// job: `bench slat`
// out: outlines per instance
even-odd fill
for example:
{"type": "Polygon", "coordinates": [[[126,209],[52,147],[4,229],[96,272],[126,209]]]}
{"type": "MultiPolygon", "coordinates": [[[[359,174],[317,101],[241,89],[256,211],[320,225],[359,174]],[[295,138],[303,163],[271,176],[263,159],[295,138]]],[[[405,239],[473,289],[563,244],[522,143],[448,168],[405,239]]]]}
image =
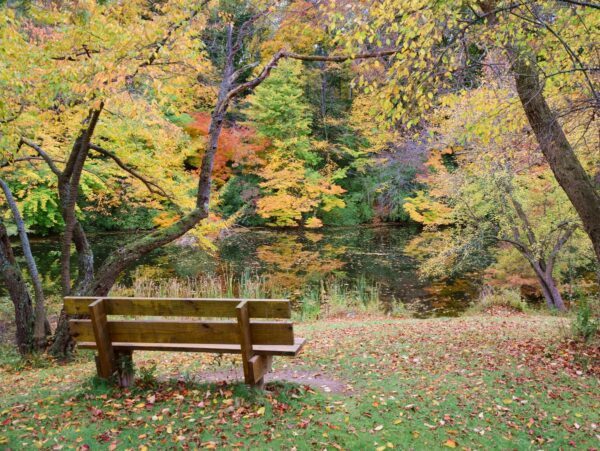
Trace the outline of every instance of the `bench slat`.
{"type": "MultiPolygon", "coordinates": [[[[238,325],[235,321],[203,321],[183,320],[179,321],[143,320],[121,320],[107,322],[108,332],[112,342],[159,343],[240,344],[238,325]]],[[[250,325],[252,341],[253,344],[262,345],[294,345],[293,324],[288,321],[252,321],[250,325]]],[[[76,342],[86,342],[95,341],[91,320],[79,319],[69,320],[71,334],[76,342]]]]}
{"type": "MultiPolygon", "coordinates": [[[[104,297],[104,304],[107,315],[158,316],[203,317],[236,317],[236,306],[240,303],[241,299],[191,298],[136,298],[104,297]]],[[[270,300],[262,299],[252,299],[248,301],[250,318],[291,318],[291,309],[289,300],[281,299],[270,300]]],[[[69,315],[89,315],[89,304],[99,298],[93,297],[64,297],[64,304],[65,312],[69,315]]]]}
{"type": "MultiPolygon", "coordinates": [[[[144,343],[135,343],[113,342],[113,348],[118,351],[125,350],[158,351],[181,352],[201,352],[214,353],[241,354],[240,344],[202,344],[184,343],[178,344],[144,343]]],[[[301,338],[296,338],[293,345],[253,345],[253,354],[264,355],[297,356],[305,343],[305,339],[301,338]]],[[[83,349],[96,349],[96,343],[92,341],[90,342],[78,342],[78,348],[83,349]]]]}

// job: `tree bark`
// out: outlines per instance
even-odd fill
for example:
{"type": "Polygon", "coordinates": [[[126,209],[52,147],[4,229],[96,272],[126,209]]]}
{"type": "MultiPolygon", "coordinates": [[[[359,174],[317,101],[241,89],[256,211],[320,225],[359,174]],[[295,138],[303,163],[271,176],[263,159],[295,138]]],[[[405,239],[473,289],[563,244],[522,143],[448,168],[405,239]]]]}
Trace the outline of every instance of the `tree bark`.
{"type": "Polygon", "coordinates": [[[600,196],[594,187],[590,177],[582,166],[576,155],[555,115],[550,108],[543,94],[543,88],[533,61],[522,55],[512,52],[514,57],[513,70],[517,91],[530,125],[535,134],[541,150],[546,159],[558,182],[567,195],[582,222],[584,228],[592,243],[597,260],[600,264],[600,196]]]}
{"type": "Polygon", "coordinates": [[[20,355],[26,355],[32,352],[34,347],[34,313],[30,294],[26,283],[15,259],[5,226],[0,221],[0,273],[8,290],[15,309],[16,341],[20,355]]]}
{"type": "Polygon", "coordinates": [[[544,297],[546,301],[547,305],[550,309],[556,309],[560,311],[565,311],[566,307],[561,294],[552,275],[545,271],[540,263],[531,262],[531,265],[540,283],[544,297]]]}
{"type": "Polygon", "coordinates": [[[15,200],[9,187],[5,181],[0,178],[0,186],[4,192],[7,203],[12,213],[19,235],[23,251],[33,286],[34,286],[35,302],[35,313],[33,339],[34,348],[39,351],[45,349],[47,342],[47,337],[48,331],[45,304],[45,298],[40,277],[35,260],[32,253],[24,221],[21,215],[15,200]]]}
{"type": "Polygon", "coordinates": [[[64,169],[58,178],[61,207],[62,216],[65,224],[61,245],[61,281],[64,296],[70,295],[72,289],[71,282],[71,273],[70,269],[71,249],[77,221],[75,213],[75,209],[77,202],[82,171],[90,149],[90,143],[104,105],[101,101],[98,107],[90,111],[88,116],[84,122],[87,126],[82,130],[76,139],[66,165],[64,169]]]}

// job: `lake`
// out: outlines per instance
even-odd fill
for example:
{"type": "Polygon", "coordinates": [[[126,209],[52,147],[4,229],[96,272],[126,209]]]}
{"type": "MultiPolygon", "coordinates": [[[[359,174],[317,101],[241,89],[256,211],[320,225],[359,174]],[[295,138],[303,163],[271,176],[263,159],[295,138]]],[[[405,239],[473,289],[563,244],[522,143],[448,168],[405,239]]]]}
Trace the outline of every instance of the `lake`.
{"type": "MultiPolygon", "coordinates": [[[[351,285],[359,281],[376,287],[382,303],[401,302],[411,306],[418,316],[456,316],[466,309],[478,291],[478,279],[474,276],[439,282],[419,279],[416,261],[403,252],[409,241],[420,232],[417,228],[402,226],[382,226],[374,227],[356,226],[358,227],[326,228],[316,230],[270,229],[265,228],[239,229],[216,242],[217,250],[210,252],[191,246],[170,245],[155,251],[141,260],[120,279],[120,286],[131,286],[134,277],[142,275],[154,279],[179,278],[194,278],[204,274],[222,276],[225,272],[231,277],[258,276],[288,293],[297,293],[330,278],[335,278],[351,285]]],[[[59,293],[58,278],[59,245],[58,238],[32,240],[32,249],[44,278],[45,286],[50,292],[59,293]]],[[[111,249],[132,238],[130,234],[90,235],[90,240],[95,250],[97,261],[101,261],[111,249]]]]}

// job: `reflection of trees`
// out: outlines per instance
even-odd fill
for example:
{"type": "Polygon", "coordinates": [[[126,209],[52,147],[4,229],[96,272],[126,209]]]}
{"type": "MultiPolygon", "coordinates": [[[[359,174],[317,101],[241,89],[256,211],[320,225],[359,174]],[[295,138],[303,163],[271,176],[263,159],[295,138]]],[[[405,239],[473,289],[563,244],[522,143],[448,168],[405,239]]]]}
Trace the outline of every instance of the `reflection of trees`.
{"type": "MultiPolygon", "coordinates": [[[[310,281],[319,280],[331,273],[344,267],[345,263],[338,258],[346,248],[330,245],[323,246],[316,250],[310,250],[300,240],[300,235],[279,235],[275,241],[257,248],[256,255],[262,262],[269,265],[269,270],[266,276],[267,284],[273,288],[284,289],[291,293],[298,292],[310,281]]],[[[314,242],[317,234],[311,233],[309,241],[314,242]]]]}

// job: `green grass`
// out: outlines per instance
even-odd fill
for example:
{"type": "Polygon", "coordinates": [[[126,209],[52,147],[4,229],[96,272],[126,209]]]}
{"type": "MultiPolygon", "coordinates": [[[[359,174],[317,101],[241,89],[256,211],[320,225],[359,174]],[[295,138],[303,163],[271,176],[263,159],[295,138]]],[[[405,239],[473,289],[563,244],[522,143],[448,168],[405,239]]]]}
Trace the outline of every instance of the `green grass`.
{"type": "Polygon", "coordinates": [[[240,365],[233,357],[215,358],[209,355],[155,353],[140,353],[133,356],[139,367],[146,368],[146,377],[130,390],[115,389],[94,378],[90,353],[82,353],[74,364],[22,370],[6,364],[0,372],[0,444],[11,449],[51,448],[74,449],[87,445],[92,449],[152,449],[179,448],[326,449],[443,449],[450,447],[473,449],[586,449],[600,446],[599,432],[600,390],[598,379],[600,366],[593,345],[574,344],[564,338],[570,322],[561,318],[531,315],[527,316],[415,320],[374,319],[314,322],[297,327],[297,334],[309,338],[309,345],[297,359],[276,358],[275,371],[286,369],[337,379],[353,389],[344,393],[328,393],[302,385],[285,382],[270,384],[264,392],[238,384],[199,384],[197,374],[240,365]],[[585,352],[589,362],[585,368],[578,363],[585,352]],[[155,364],[158,381],[153,380],[150,368],[155,364]]]}

